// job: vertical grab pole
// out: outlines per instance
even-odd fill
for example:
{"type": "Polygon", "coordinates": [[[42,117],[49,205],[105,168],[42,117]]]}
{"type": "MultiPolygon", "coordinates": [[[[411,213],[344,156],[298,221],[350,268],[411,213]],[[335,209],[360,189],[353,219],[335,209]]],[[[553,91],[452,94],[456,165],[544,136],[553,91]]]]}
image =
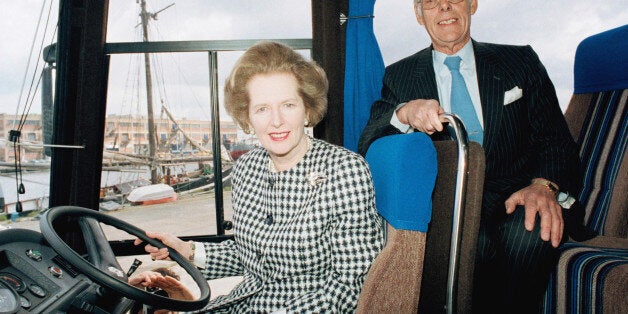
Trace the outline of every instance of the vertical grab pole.
{"type": "Polygon", "coordinates": [[[447,301],[446,305],[447,313],[450,314],[454,312],[455,287],[458,280],[459,248],[461,240],[460,229],[463,215],[466,189],[468,165],[468,138],[466,130],[460,118],[454,114],[444,113],[439,116],[449,122],[449,128],[453,130],[453,134],[458,145],[458,164],[454,202],[450,251],[450,257],[447,287],[447,301]]]}

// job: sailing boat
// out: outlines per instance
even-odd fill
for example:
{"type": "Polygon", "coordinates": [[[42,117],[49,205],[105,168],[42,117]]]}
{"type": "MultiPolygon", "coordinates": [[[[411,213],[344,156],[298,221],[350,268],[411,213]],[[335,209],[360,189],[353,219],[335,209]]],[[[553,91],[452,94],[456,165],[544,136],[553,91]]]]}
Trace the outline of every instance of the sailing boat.
{"type": "MultiPolygon", "coordinates": [[[[214,157],[211,150],[207,148],[209,144],[209,136],[205,135],[201,141],[188,134],[190,129],[205,129],[208,135],[211,132],[208,121],[186,119],[184,123],[180,123],[167,107],[165,101],[161,98],[161,119],[156,119],[154,111],[153,88],[153,68],[150,53],[144,53],[143,64],[145,77],[146,109],[146,116],[108,116],[103,161],[103,170],[120,170],[131,167],[150,168],[150,180],[135,179],[105,187],[101,192],[101,199],[111,199],[112,194],[128,194],[130,190],[142,188],[146,190],[153,186],[157,189],[162,189],[164,184],[172,187],[173,192],[206,190],[213,187],[214,177],[213,170],[210,163],[214,157]],[[132,130],[131,126],[146,126],[142,131],[132,130]],[[133,147],[133,153],[129,152],[128,146],[133,147]],[[141,139],[146,139],[148,143],[142,144],[141,139]],[[191,169],[191,165],[196,165],[196,169],[191,169]]],[[[148,26],[150,19],[156,19],[157,14],[169,8],[172,4],[154,13],[147,12],[145,0],[140,0],[140,11],[143,42],[149,42],[148,26]]],[[[223,166],[222,176],[224,181],[228,181],[233,159],[226,148],[221,144],[220,156],[223,166]]]]}

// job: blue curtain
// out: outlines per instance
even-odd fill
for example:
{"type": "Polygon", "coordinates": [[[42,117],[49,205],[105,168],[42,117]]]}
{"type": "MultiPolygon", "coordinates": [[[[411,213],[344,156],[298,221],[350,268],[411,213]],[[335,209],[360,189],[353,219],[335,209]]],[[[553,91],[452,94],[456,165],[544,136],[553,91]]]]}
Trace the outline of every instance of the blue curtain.
{"type": "Polygon", "coordinates": [[[344,100],[344,147],[353,151],[357,151],[359,137],[368,120],[371,105],[376,100],[380,98],[384,68],[384,64],[378,44],[373,31],[373,15],[375,0],[350,0],[346,34],[344,100]]]}

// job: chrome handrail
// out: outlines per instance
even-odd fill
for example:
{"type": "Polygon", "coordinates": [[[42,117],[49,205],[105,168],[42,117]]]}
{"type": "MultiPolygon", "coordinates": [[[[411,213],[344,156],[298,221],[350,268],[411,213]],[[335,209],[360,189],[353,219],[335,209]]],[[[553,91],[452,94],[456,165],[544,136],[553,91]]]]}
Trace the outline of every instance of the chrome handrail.
{"type": "Polygon", "coordinates": [[[464,208],[466,189],[468,165],[468,137],[467,132],[461,119],[454,114],[448,113],[445,113],[438,116],[450,123],[449,124],[450,134],[454,135],[458,148],[458,164],[454,202],[450,251],[450,258],[448,275],[446,309],[448,314],[453,313],[455,293],[455,286],[458,279],[459,249],[461,240],[460,229],[464,208]]]}

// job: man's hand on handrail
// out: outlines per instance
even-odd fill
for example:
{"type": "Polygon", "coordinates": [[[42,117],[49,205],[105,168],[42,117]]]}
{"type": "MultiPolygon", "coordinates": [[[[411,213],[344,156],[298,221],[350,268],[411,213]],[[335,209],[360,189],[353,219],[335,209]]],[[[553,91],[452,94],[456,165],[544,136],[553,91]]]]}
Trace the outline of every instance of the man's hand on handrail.
{"type": "Polygon", "coordinates": [[[437,131],[439,132],[443,130],[443,124],[446,120],[438,116],[445,112],[437,100],[431,99],[417,99],[408,102],[396,111],[397,117],[401,123],[408,125],[419,131],[430,135],[437,131]]]}

